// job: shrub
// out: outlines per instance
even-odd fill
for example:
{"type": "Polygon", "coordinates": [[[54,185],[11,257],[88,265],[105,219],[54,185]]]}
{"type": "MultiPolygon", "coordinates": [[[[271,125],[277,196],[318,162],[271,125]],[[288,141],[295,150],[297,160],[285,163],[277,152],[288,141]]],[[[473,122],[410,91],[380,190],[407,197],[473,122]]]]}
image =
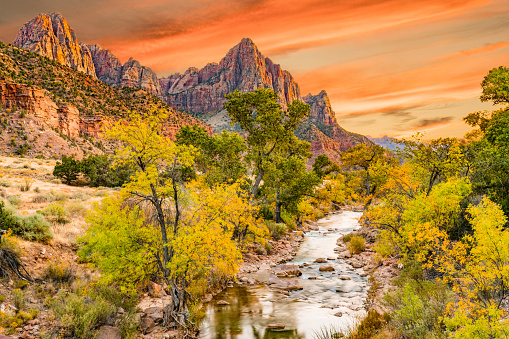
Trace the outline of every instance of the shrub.
{"type": "Polygon", "coordinates": [[[83,204],[79,202],[75,201],[77,202],[71,202],[67,204],[66,208],[68,213],[73,217],[82,217],[86,215],[87,210],[83,204]]]}
{"type": "Polygon", "coordinates": [[[45,216],[48,221],[61,224],[65,224],[70,222],[70,220],[66,211],[61,203],[51,203],[43,209],[37,212],[45,216]]]}
{"type": "Polygon", "coordinates": [[[266,220],[265,223],[271,235],[274,240],[278,240],[282,237],[284,236],[287,231],[287,226],[283,223],[277,223],[273,221],[269,220],[266,220]]]}
{"type": "Polygon", "coordinates": [[[344,235],[342,239],[342,240],[345,244],[349,243],[351,239],[353,236],[353,234],[351,233],[347,233],[349,234],[344,235]]]}
{"type": "Polygon", "coordinates": [[[69,199],[69,195],[65,193],[59,192],[55,193],[53,193],[54,199],[56,201],[61,201],[59,202],[67,201],[69,199]]]}
{"type": "Polygon", "coordinates": [[[20,184],[19,188],[21,192],[28,192],[30,190],[32,183],[32,179],[28,178],[24,177],[26,178],[23,178],[23,182],[20,184]]]}
{"type": "Polygon", "coordinates": [[[14,235],[18,235],[23,238],[29,241],[36,241],[44,243],[48,243],[52,238],[53,240],[53,235],[50,228],[50,224],[45,220],[45,218],[38,214],[32,214],[34,215],[25,216],[15,215],[16,225],[11,229],[14,235]]]}
{"type": "Polygon", "coordinates": [[[25,307],[26,301],[26,299],[23,293],[20,289],[15,289],[11,292],[13,293],[14,301],[14,305],[16,308],[16,309],[20,311],[21,310],[25,307]]]}
{"type": "Polygon", "coordinates": [[[80,162],[74,159],[74,156],[70,156],[62,155],[62,162],[57,162],[55,166],[53,171],[53,175],[63,180],[66,184],[70,184],[72,181],[77,179],[80,172],[81,168],[80,162]]]}
{"type": "Polygon", "coordinates": [[[444,329],[441,320],[446,314],[447,304],[453,301],[453,292],[440,282],[428,281],[421,280],[422,270],[419,271],[415,266],[410,265],[403,270],[399,278],[394,281],[399,288],[385,295],[384,298],[385,305],[389,307],[393,312],[391,321],[404,336],[410,338],[428,338],[443,337],[444,329]]]}
{"type": "Polygon", "coordinates": [[[4,180],[0,180],[0,186],[5,187],[10,187],[11,185],[12,184],[8,181],[4,180]]]}
{"type": "Polygon", "coordinates": [[[50,201],[51,198],[49,194],[37,194],[32,198],[32,202],[35,203],[44,203],[50,201]]]}
{"type": "Polygon", "coordinates": [[[11,196],[7,198],[8,202],[14,207],[17,208],[21,205],[21,201],[20,197],[16,196],[11,196]]]}
{"type": "Polygon", "coordinates": [[[87,193],[82,192],[78,191],[80,192],[74,192],[71,196],[70,198],[74,200],[78,200],[85,201],[91,198],[90,197],[87,193]]]}
{"type": "Polygon", "coordinates": [[[367,314],[359,323],[349,336],[349,339],[370,339],[374,337],[383,327],[389,320],[389,316],[387,313],[383,314],[379,314],[376,310],[370,309],[367,314]]]}
{"type": "Polygon", "coordinates": [[[348,249],[352,255],[361,253],[365,248],[365,240],[363,237],[353,235],[350,239],[350,240],[347,245],[348,249]]]}
{"type": "Polygon", "coordinates": [[[68,331],[70,336],[87,339],[95,337],[97,328],[104,324],[108,318],[114,314],[116,308],[112,304],[100,297],[81,295],[72,293],[67,295],[66,294],[60,295],[51,303],[51,307],[55,313],[57,318],[68,331]]]}
{"type": "Polygon", "coordinates": [[[58,283],[70,283],[74,280],[75,276],[74,272],[70,266],[63,263],[57,263],[55,264],[50,264],[44,271],[42,278],[47,281],[50,281],[58,283]]]}

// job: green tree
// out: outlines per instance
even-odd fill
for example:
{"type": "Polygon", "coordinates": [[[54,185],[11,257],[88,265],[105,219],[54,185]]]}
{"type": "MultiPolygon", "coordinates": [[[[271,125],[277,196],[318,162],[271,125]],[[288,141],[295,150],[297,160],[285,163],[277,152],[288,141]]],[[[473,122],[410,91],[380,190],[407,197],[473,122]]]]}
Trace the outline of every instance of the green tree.
{"type": "Polygon", "coordinates": [[[74,159],[74,156],[70,156],[62,155],[62,162],[57,162],[55,166],[53,171],[53,175],[62,179],[63,179],[66,184],[70,184],[72,181],[77,179],[81,171],[81,166],[80,162],[74,159]]]}
{"type": "Polygon", "coordinates": [[[252,163],[256,177],[251,192],[252,199],[256,198],[260,184],[271,161],[270,157],[277,153],[282,154],[299,142],[293,133],[298,124],[309,116],[309,105],[295,100],[285,111],[278,102],[277,93],[269,89],[261,88],[254,92],[242,93],[238,90],[225,96],[228,101],[224,103],[224,107],[227,111],[233,124],[239,124],[247,135],[247,145],[248,149],[246,159],[252,163]]]}
{"type": "Polygon", "coordinates": [[[481,84],[482,90],[482,94],[480,100],[484,102],[488,101],[492,101],[494,105],[503,103],[505,104],[509,103],[509,69],[504,66],[499,66],[501,67],[491,69],[485,77],[481,84]]]}
{"type": "Polygon", "coordinates": [[[205,179],[208,184],[212,186],[224,183],[234,183],[246,174],[246,167],[243,161],[242,157],[247,148],[245,140],[236,133],[224,131],[220,135],[209,136],[203,127],[195,125],[182,127],[177,135],[176,144],[191,145],[199,149],[200,153],[196,156],[195,165],[198,171],[205,174],[205,179]]]}
{"type": "Polygon", "coordinates": [[[332,162],[326,154],[320,154],[315,160],[313,164],[313,170],[319,178],[322,178],[334,172],[338,173],[341,169],[339,165],[334,162],[332,162]]]}
{"type": "Polygon", "coordinates": [[[365,196],[369,196],[375,192],[379,184],[377,183],[373,185],[373,174],[375,173],[373,170],[375,164],[380,163],[391,163],[393,158],[393,157],[387,155],[388,151],[378,145],[360,144],[341,154],[341,161],[346,168],[354,168],[359,167],[363,170],[365,177],[365,196]]]}

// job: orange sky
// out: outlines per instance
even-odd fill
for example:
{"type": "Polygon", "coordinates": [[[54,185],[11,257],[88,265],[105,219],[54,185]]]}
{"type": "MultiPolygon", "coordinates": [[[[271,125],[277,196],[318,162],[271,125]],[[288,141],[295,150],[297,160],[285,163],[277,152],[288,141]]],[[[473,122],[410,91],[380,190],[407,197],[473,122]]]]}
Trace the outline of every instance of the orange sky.
{"type": "Polygon", "coordinates": [[[86,2],[75,0],[16,0],[3,4],[0,16],[0,40],[10,43],[14,40],[19,27],[39,13],[59,11],[75,30],[80,41],[100,44],[109,49],[124,62],[131,56],[153,69],[161,76],[184,71],[188,66],[202,67],[209,62],[217,62],[244,37],[252,38],[263,54],[291,72],[300,86],[303,95],[326,89],[340,124],[350,131],[377,136],[387,134],[393,136],[407,135],[416,130],[426,131],[428,137],[447,136],[462,136],[469,128],[461,122],[461,117],[475,110],[492,108],[489,104],[482,104],[476,99],[480,93],[480,82],[489,69],[509,64],[509,1],[505,0],[297,0],[155,0],[151,1],[119,0],[90,0],[86,2]]]}

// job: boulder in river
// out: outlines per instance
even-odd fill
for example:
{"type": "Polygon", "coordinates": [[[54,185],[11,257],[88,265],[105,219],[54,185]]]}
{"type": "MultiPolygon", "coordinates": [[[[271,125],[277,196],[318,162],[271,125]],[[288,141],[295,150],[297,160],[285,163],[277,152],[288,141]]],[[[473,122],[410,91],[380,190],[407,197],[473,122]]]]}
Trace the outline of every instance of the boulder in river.
{"type": "Polygon", "coordinates": [[[314,261],[316,263],[325,263],[328,261],[324,258],[319,258],[314,261]]]}
{"type": "Polygon", "coordinates": [[[274,270],[277,277],[293,277],[300,276],[303,274],[300,270],[298,265],[283,265],[279,268],[274,270]]]}
{"type": "Polygon", "coordinates": [[[216,304],[216,305],[221,306],[229,305],[229,302],[228,302],[224,300],[219,300],[216,304]]]}
{"type": "Polygon", "coordinates": [[[321,266],[319,269],[319,271],[326,272],[336,271],[335,270],[332,266],[328,266],[328,265],[326,266],[321,266]]]}

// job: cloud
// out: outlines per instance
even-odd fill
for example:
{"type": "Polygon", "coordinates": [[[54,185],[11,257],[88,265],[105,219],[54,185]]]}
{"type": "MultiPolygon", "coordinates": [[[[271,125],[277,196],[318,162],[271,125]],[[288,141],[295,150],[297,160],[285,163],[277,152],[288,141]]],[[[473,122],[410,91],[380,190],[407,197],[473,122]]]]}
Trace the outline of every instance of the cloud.
{"type": "Polygon", "coordinates": [[[417,124],[414,125],[415,128],[419,128],[435,126],[443,124],[448,123],[454,119],[454,117],[450,116],[446,116],[444,117],[439,117],[432,119],[424,119],[420,120],[417,124]]]}

